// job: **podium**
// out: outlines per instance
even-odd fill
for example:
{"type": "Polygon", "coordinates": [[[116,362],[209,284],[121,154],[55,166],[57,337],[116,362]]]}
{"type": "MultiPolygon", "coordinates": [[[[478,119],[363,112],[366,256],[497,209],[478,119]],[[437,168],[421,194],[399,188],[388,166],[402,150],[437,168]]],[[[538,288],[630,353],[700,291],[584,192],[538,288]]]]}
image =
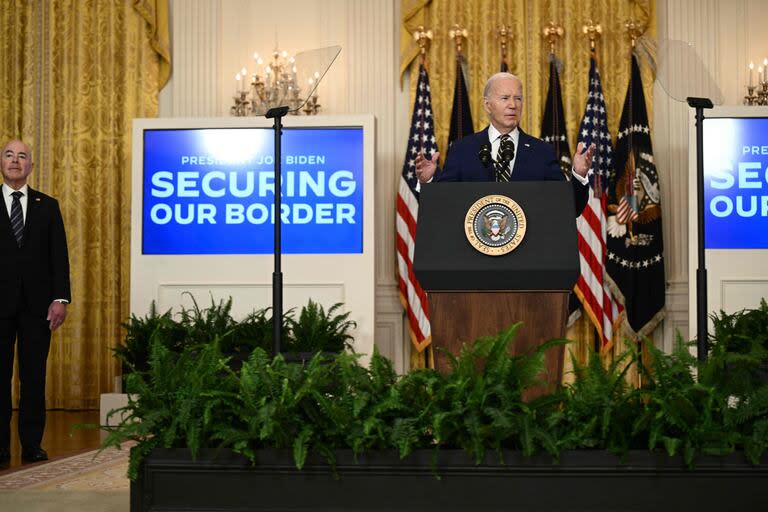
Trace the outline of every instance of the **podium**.
{"type": "MultiPolygon", "coordinates": [[[[578,277],[580,269],[572,187],[568,182],[434,183],[424,185],[421,191],[414,260],[414,272],[428,296],[436,368],[443,372],[449,369],[449,362],[443,351],[458,354],[463,344],[472,342],[480,336],[494,335],[518,321],[524,322],[513,343],[513,353],[520,354],[529,351],[548,339],[564,337],[568,312],[568,297],[578,277]],[[465,221],[469,209],[485,196],[503,196],[517,203],[523,212],[525,234],[517,247],[506,254],[496,256],[486,254],[473,247],[465,230],[465,221]]],[[[563,346],[549,349],[545,356],[548,388],[556,386],[562,374],[563,364],[563,346]]]]}

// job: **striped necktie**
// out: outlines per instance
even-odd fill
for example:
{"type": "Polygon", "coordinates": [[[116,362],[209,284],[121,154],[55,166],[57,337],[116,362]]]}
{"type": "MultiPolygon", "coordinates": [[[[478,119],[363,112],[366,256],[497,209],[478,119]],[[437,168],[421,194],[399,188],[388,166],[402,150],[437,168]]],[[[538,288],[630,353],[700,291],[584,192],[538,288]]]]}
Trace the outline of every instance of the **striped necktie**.
{"type": "Polygon", "coordinates": [[[22,209],[20,199],[23,195],[23,193],[19,191],[15,191],[11,194],[13,197],[10,216],[11,227],[19,247],[22,246],[24,227],[24,222],[22,209]]]}
{"type": "Polygon", "coordinates": [[[496,182],[505,182],[510,181],[511,177],[510,163],[511,159],[508,160],[505,158],[510,156],[509,152],[511,148],[511,156],[513,159],[514,153],[514,144],[508,134],[505,134],[500,137],[500,145],[497,154],[497,158],[494,162],[494,167],[496,171],[496,182]]]}

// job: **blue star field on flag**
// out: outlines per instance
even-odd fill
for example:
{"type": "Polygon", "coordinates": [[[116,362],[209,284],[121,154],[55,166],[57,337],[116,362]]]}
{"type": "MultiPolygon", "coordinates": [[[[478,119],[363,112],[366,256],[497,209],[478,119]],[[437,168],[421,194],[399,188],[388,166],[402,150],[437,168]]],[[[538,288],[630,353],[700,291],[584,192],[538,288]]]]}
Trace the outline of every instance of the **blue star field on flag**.
{"type": "Polygon", "coordinates": [[[590,84],[585,112],[577,139],[587,147],[594,142],[596,147],[593,158],[592,174],[590,176],[590,185],[597,196],[601,195],[605,190],[608,183],[608,178],[613,165],[614,154],[609,131],[605,103],[596,62],[591,58],[589,78],[590,84]]]}

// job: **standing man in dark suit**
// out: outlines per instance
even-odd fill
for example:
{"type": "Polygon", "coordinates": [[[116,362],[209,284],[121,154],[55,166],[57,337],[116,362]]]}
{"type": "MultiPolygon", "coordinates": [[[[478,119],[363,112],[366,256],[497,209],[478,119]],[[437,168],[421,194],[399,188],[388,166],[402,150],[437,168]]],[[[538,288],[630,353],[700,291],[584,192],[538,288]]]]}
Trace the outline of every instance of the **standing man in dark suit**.
{"type": "MultiPolygon", "coordinates": [[[[439,154],[435,153],[429,161],[421,155],[417,155],[415,163],[417,176],[422,183],[433,181],[559,181],[567,179],[561,171],[552,146],[523,132],[519,127],[523,106],[523,85],[519,78],[509,73],[502,72],[489,77],[484,90],[484,107],[489,117],[490,125],[483,130],[454,142],[449,151],[444,169],[436,174],[439,154]]],[[[577,217],[588,201],[588,181],[587,174],[592,164],[594,145],[587,148],[580,144],[573,158],[572,181],[577,217]]]]}
{"type": "Polygon", "coordinates": [[[18,431],[22,447],[22,461],[29,462],[47,460],[48,456],[41,446],[45,423],[45,393],[46,365],[52,332],[64,322],[70,300],[69,260],[64,226],[58,203],[55,199],[30,188],[26,180],[34,168],[30,146],[19,140],[12,140],[4,146],[0,159],[2,203],[0,209],[0,465],[7,465],[10,460],[11,385],[15,347],[18,346],[18,359],[20,390],[18,431]]]}

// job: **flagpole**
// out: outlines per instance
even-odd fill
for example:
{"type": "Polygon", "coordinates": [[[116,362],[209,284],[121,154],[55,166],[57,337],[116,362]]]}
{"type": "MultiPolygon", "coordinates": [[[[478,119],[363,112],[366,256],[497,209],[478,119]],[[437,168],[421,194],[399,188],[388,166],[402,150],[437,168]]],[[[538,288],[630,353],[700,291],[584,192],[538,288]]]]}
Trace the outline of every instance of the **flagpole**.
{"type": "Polygon", "coordinates": [[[703,161],[703,123],[704,119],[703,108],[712,109],[714,104],[707,98],[687,97],[688,106],[696,109],[696,143],[697,165],[697,210],[698,238],[697,242],[698,256],[698,266],[696,275],[697,285],[697,356],[699,361],[706,361],[708,348],[707,281],[707,274],[705,260],[705,250],[704,239],[705,235],[704,224],[704,184],[703,161]]]}

